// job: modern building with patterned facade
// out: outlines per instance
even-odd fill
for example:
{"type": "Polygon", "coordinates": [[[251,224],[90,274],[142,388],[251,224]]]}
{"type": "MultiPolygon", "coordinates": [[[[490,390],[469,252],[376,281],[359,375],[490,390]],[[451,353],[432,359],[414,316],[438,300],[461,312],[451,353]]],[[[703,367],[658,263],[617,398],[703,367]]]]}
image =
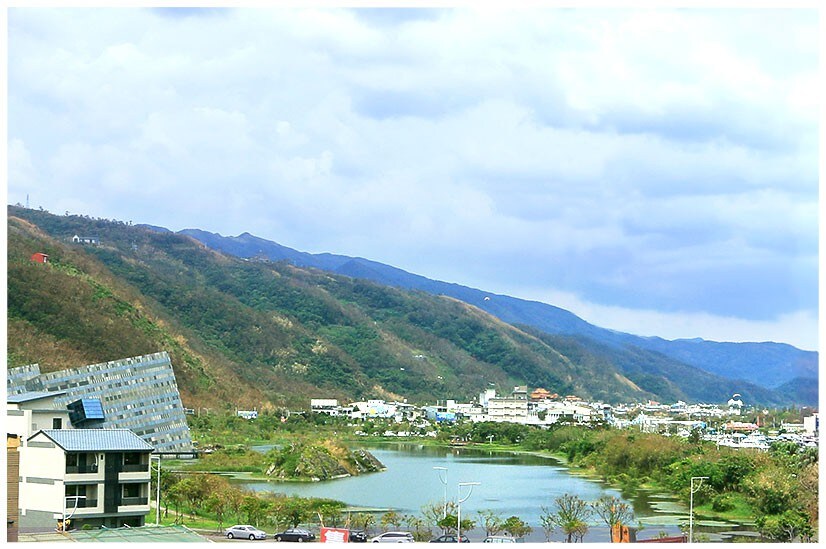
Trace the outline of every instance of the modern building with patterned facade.
{"type": "Polygon", "coordinates": [[[102,404],[104,421],[95,426],[107,429],[129,429],[149,443],[159,452],[191,452],[193,448],[190,434],[170,358],[166,352],[152,354],[42,374],[38,364],[9,369],[7,381],[8,394],[12,395],[35,391],[62,391],[61,395],[55,399],[55,404],[64,408],[70,404],[82,399],[99,399],[102,404]]]}

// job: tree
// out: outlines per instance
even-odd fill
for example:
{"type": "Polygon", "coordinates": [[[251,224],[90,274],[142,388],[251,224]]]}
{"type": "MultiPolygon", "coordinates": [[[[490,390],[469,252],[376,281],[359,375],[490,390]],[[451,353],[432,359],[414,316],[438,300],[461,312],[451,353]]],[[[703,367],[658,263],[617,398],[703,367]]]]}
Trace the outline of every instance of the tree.
{"type": "MultiPolygon", "coordinates": [[[[616,524],[626,525],[633,520],[634,514],[631,507],[615,496],[604,495],[589,505],[608,527],[611,532],[613,528],[616,524]]],[[[612,536],[612,542],[614,541],[612,536]]]]}
{"type": "Polygon", "coordinates": [[[381,518],[380,521],[381,526],[386,529],[391,525],[394,529],[398,529],[402,522],[402,516],[395,511],[391,510],[384,513],[381,518]]]}
{"type": "Polygon", "coordinates": [[[334,503],[324,503],[319,505],[316,511],[321,526],[333,527],[337,527],[343,518],[341,505],[334,503]]]}
{"type": "Polygon", "coordinates": [[[369,532],[371,527],[375,524],[375,518],[373,514],[367,513],[358,513],[352,517],[352,523],[357,527],[362,528],[365,532],[369,532]]]}
{"type": "Polygon", "coordinates": [[[168,502],[172,504],[175,507],[176,515],[174,523],[177,524],[181,521],[180,514],[180,505],[185,499],[180,483],[176,483],[170,487],[167,491],[166,498],[168,502]]]}
{"type": "Polygon", "coordinates": [[[757,518],[756,523],[760,533],[771,540],[787,542],[794,542],[799,536],[802,541],[810,541],[814,533],[809,523],[808,518],[805,513],[790,508],[779,515],[773,515],[769,516],[763,515],[757,518]]]}
{"type": "Polygon", "coordinates": [[[222,530],[224,515],[229,505],[227,498],[222,493],[212,493],[204,502],[204,507],[214,515],[217,520],[218,524],[217,528],[219,532],[222,530]]]}
{"type": "Polygon", "coordinates": [[[549,519],[553,525],[559,527],[566,536],[569,544],[575,536],[580,541],[587,532],[588,528],[586,521],[591,517],[591,509],[587,502],[575,495],[565,494],[555,499],[556,511],[550,515],[549,519]]]}
{"type": "MultiPolygon", "coordinates": [[[[457,531],[458,517],[456,514],[449,514],[445,517],[438,521],[437,526],[443,529],[444,533],[451,533],[457,531]]],[[[461,530],[464,531],[472,530],[476,525],[475,521],[468,518],[463,518],[461,522],[461,530]]]]}
{"type": "MultiPolygon", "coordinates": [[[[443,519],[445,511],[445,506],[443,502],[430,502],[421,507],[421,512],[423,517],[427,524],[442,528],[439,524],[443,519]]],[[[454,501],[451,500],[447,502],[447,515],[457,515],[457,507],[454,501]]]]}
{"type": "Polygon", "coordinates": [[[417,541],[428,541],[432,534],[432,532],[423,519],[412,515],[405,515],[403,518],[404,522],[409,529],[413,531],[414,539],[417,541]]]}
{"type": "Polygon", "coordinates": [[[529,534],[533,529],[527,523],[515,516],[511,516],[502,523],[502,530],[515,538],[522,538],[529,534]]]}
{"type": "Polygon", "coordinates": [[[256,528],[258,526],[261,518],[266,512],[268,505],[263,501],[254,495],[248,495],[243,498],[243,501],[240,510],[246,514],[247,520],[250,524],[255,524],[256,528]]]}
{"type": "Polygon", "coordinates": [[[289,526],[296,527],[308,517],[308,511],[306,505],[299,497],[291,497],[289,498],[285,498],[283,506],[283,512],[289,526]]]}
{"type": "Polygon", "coordinates": [[[231,509],[236,519],[240,521],[241,508],[242,502],[243,504],[244,493],[241,489],[234,487],[230,487],[224,492],[224,496],[227,502],[228,509],[231,509]]]}
{"type": "Polygon", "coordinates": [[[485,530],[486,536],[495,536],[502,532],[502,525],[503,521],[502,517],[490,509],[485,509],[477,512],[480,521],[485,530]]]}
{"type": "Polygon", "coordinates": [[[541,506],[541,512],[539,517],[542,528],[547,542],[550,542],[552,534],[554,530],[556,525],[552,517],[553,514],[551,510],[545,506],[541,506]]]}

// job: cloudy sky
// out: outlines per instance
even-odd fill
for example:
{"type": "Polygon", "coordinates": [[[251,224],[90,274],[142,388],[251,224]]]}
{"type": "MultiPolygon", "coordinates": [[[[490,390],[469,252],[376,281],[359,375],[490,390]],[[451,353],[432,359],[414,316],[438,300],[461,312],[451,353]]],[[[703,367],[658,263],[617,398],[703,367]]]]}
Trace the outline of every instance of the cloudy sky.
{"type": "Polygon", "coordinates": [[[433,278],[562,306],[598,325],[638,334],[736,341],[783,341],[808,349],[817,349],[818,247],[818,39],[816,10],[569,10],[536,8],[511,11],[452,9],[247,9],[221,10],[99,9],[11,9],[8,14],[8,201],[47,209],[164,226],[174,230],[198,228],[230,236],[248,232],[300,250],[366,257],[433,278]]]}

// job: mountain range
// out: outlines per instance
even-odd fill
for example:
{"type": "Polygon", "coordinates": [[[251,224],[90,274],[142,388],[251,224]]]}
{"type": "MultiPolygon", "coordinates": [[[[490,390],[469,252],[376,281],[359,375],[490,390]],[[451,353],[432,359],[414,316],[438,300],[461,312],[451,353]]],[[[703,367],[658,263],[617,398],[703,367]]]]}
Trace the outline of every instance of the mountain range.
{"type": "Polygon", "coordinates": [[[308,405],[308,398],[387,398],[421,403],[450,398],[466,400],[493,386],[502,394],[520,384],[607,402],[647,401],[725,402],[735,391],[745,402],[765,405],[816,404],[817,355],[778,344],[733,344],[641,338],[595,327],[563,309],[432,280],[369,260],[329,254],[305,254],[253,236],[226,237],[193,230],[174,233],[165,229],[77,215],[58,216],[42,210],[8,207],[8,366],[38,362],[44,372],[165,350],[170,353],[186,406],[253,407],[308,405]],[[73,235],[98,237],[98,246],[72,243],[73,235]],[[36,251],[50,256],[46,265],[31,260],[36,251]],[[765,375],[747,380],[743,374],[762,368],[765,375]],[[711,361],[704,368],[688,361],[711,361]],[[769,358],[753,363],[753,356],[769,358]],[[796,368],[791,376],[782,369],[796,368]]]}
{"type": "Polygon", "coordinates": [[[816,380],[818,376],[818,353],[799,349],[787,344],[770,342],[750,343],[736,343],[709,341],[698,338],[694,339],[667,340],[659,337],[643,337],[599,327],[585,321],[567,310],[540,302],[524,300],[458,285],[429,279],[391,266],[361,258],[330,254],[309,254],[245,233],[235,237],[227,237],[197,229],[187,229],[179,232],[197,239],[209,247],[243,258],[265,258],[272,261],[288,261],[297,266],[310,267],[406,289],[422,290],[432,294],[450,296],[480,308],[508,323],[534,327],[546,333],[586,338],[603,345],[619,349],[633,347],[654,351],[684,363],[729,379],[741,379],[766,388],[781,388],[788,383],[800,383],[800,379],[816,380]]]}

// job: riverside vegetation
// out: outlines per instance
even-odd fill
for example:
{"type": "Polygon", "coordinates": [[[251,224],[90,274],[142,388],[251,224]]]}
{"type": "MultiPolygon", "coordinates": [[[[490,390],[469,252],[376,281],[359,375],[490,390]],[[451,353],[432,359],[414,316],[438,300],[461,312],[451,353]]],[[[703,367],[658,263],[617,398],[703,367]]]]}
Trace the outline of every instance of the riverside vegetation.
{"type": "MultiPolygon", "coordinates": [[[[757,530],[767,539],[775,541],[811,541],[817,531],[818,505],[818,453],[816,448],[802,448],[790,443],[775,443],[768,452],[720,447],[702,440],[696,431],[686,439],[599,426],[558,425],[546,430],[512,423],[458,423],[453,425],[439,424],[435,437],[418,438],[418,443],[447,444],[457,439],[492,450],[537,452],[556,456],[572,467],[582,468],[631,495],[639,487],[655,487],[675,494],[688,504],[691,477],[709,477],[694,496],[696,515],[756,523],[757,530]]],[[[297,458],[286,458],[290,454],[300,456],[311,440],[326,440],[321,446],[332,444],[329,440],[364,440],[351,434],[356,430],[375,434],[369,439],[376,439],[394,424],[376,420],[361,422],[315,414],[290,416],[285,422],[276,414],[261,414],[258,419],[249,421],[229,416],[215,414],[192,419],[193,433],[200,441],[208,434],[224,433],[246,443],[239,449],[226,448],[213,453],[209,460],[222,460],[228,471],[250,459],[256,465],[248,470],[261,474],[276,458],[294,462],[297,458]],[[282,448],[269,457],[244,446],[263,441],[282,443],[282,448]]],[[[557,501],[555,507],[543,510],[541,527],[546,533],[555,528],[573,540],[580,539],[587,533],[587,518],[601,516],[594,507],[575,500],[557,501]],[[557,517],[566,508],[568,519],[557,517]]],[[[426,525],[443,528],[448,525],[425,519],[426,525]]],[[[416,524],[411,518],[398,524],[416,524]]],[[[425,525],[419,525],[423,537],[425,525]]],[[[483,526],[481,519],[473,524],[483,526]]]]}

